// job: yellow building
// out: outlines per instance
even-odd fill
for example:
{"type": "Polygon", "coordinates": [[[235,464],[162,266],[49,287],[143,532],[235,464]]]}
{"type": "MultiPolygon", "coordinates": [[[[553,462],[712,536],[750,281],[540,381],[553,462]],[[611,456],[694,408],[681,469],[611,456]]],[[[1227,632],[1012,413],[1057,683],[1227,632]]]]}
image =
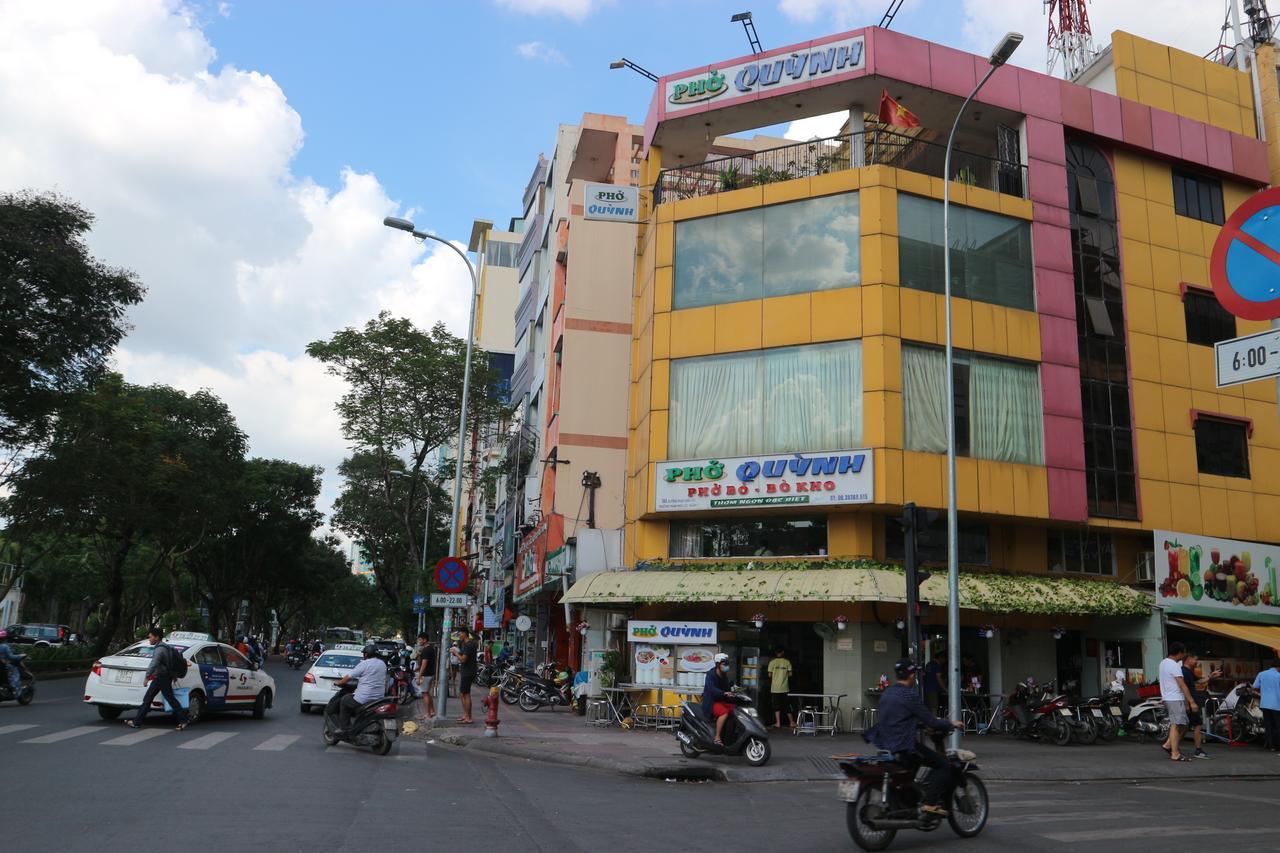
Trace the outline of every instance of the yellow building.
{"type": "MultiPolygon", "coordinates": [[[[787,649],[805,690],[848,695],[853,706],[903,652],[903,504],[946,507],[946,419],[942,266],[943,145],[958,105],[986,68],[986,59],[882,29],[868,28],[663,77],[648,115],[635,281],[625,557],[634,571],[589,577],[570,591],[571,602],[626,613],[614,621],[710,622],[748,680],[772,647],[787,649]],[[851,116],[842,135],[728,158],[707,150],[715,136],[843,109],[851,116]],[[884,91],[918,117],[919,127],[891,127],[873,120],[884,91]]],[[[1114,669],[1154,669],[1173,609],[1200,619],[1280,624],[1274,578],[1266,576],[1262,558],[1280,534],[1280,428],[1273,382],[1216,387],[1213,342],[1267,328],[1226,314],[1210,290],[1209,261],[1224,216],[1269,180],[1266,146],[1256,138],[1249,74],[1118,32],[1110,48],[1074,83],[1008,65],[991,77],[957,136],[950,183],[963,652],[992,692],[1029,675],[1095,692],[1114,669]],[[1252,563],[1228,591],[1218,580],[1245,551],[1252,563]]],[[[945,522],[941,517],[919,538],[926,561],[945,562],[945,522]]],[[[926,602],[945,603],[945,580],[939,570],[922,588],[926,602]]],[[[927,637],[939,637],[945,608],[924,615],[927,637]]]]}

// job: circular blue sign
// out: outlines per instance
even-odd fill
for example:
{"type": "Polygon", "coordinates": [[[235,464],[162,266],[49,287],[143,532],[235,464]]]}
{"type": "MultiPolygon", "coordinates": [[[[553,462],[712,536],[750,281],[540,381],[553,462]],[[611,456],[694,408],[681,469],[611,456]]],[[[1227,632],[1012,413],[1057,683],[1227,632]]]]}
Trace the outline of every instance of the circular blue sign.
{"type": "Polygon", "coordinates": [[[445,593],[458,593],[463,591],[466,587],[468,579],[468,568],[466,562],[459,558],[451,556],[441,559],[435,566],[435,578],[438,588],[445,593]]]}

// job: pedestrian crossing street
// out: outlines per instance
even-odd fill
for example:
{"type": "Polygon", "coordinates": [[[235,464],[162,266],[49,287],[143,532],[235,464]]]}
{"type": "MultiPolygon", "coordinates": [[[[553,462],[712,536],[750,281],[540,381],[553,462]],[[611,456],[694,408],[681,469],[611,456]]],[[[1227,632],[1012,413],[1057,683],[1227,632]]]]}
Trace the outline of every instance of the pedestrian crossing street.
{"type": "MultiPolygon", "coordinates": [[[[168,727],[147,727],[135,730],[120,726],[88,725],[53,731],[38,731],[49,727],[36,724],[13,724],[0,726],[0,744],[10,743],[44,745],[79,739],[106,747],[130,747],[157,739],[171,740],[178,749],[199,751],[208,750],[234,739],[233,745],[263,752],[281,752],[295,745],[304,736],[292,734],[277,734],[261,740],[261,733],[256,734],[231,731],[205,731],[195,728],[180,732],[168,727]]],[[[318,737],[313,743],[318,746],[318,737]]]]}

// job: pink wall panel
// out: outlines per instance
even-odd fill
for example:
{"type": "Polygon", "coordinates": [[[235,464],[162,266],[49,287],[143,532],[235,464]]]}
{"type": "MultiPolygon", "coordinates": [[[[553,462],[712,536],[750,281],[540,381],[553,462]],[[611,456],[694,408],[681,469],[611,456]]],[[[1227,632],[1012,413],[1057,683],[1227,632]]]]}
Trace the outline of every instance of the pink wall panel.
{"type": "Polygon", "coordinates": [[[1049,496],[1049,510],[1051,518],[1058,520],[1083,522],[1087,520],[1087,498],[1083,471],[1049,467],[1047,471],[1049,496]]]}
{"type": "Polygon", "coordinates": [[[905,82],[918,84],[927,87],[931,85],[930,74],[929,43],[922,40],[908,37],[890,30],[876,29],[868,31],[874,39],[876,46],[874,73],[905,82]]]}
{"type": "Polygon", "coordinates": [[[1035,117],[1028,117],[1026,121],[1027,137],[1027,156],[1050,163],[1065,164],[1063,124],[1035,117]]]}
{"type": "Polygon", "coordinates": [[[1262,181],[1269,182],[1269,168],[1265,143],[1259,140],[1245,136],[1232,134],[1231,138],[1232,160],[1233,170],[1262,181]]]}
{"type": "Polygon", "coordinates": [[[1064,81],[1060,81],[1060,93],[1063,123],[1077,129],[1089,132],[1093,131],[1093,111],[1090,89],[1064,81]]]}
{"type": "Polygon", "coordinates": [[[1229,132],[1223,129],[1207,125],[1205,129],[1207,148],[1207,162],[1210,167],[1222,170],[1230,170],[1232,166],[1232,150],[1229,132]]]}
{"type": "Polygon", "coordinates": [[[973,58],[971,54],[936,44],[928,44],[931,80],[934,89],[963,97],[968,96],[976,82],[973,58]]]}
{"type": "MultiPolygon", "coordinates": [[[[1045,413],[1044,422],[1045,462],[1050,468],[1085,469],[1085,460],[1083,442],[1083,426],[1079,417],[1063,417],[1045,413]]],[[[1080,388],[1078,380],[1075,384],[1075,397],[1078,403],[1080,399],[1080,388]]]]}
{"type": "Polygon", "coordinates": [[[1093,131],[1097,134],[1113,140],[1119,140],[1123,138],[1123,125],[1120,99],[1115,96],[1096,91],[1091,91],[1090,95],[1093,108],[1093,131]]]}
{"type": "MultiPolygon", "coordinates": [[[[1021,101],[1018,82],[1018,69],[1007,65],[996,70],[976,99],[980,102],[1020,112],[1021,101]]],[[[985,58],[974,56],[975,81],[987,72],[989,65],[985,58]]]]}
{"type": "Polygon", "coordinates": [[[1079,356],[1076,321],[1071,319],[1041,314],[1039,318],[1041,334],[1041,354],[1042,362],[1059,364],[1074,367],[1079,366],[1079,356]]]}
{"type": "Polygon", "coordinates": [[[1206,128],[1203,123],[1184,117],[1179,117],[1179,129],[1182,147],[1182,156],[1186,159],[1198,164],[1207,165],[1208,160],[1206,136],[1206,128]]]}
{"type": "Polygon", "coordinates": [[[1018,68],[1018,81],[1022,113],[1059,122],[1062,118],[1062,112],[1059,82],[1056,78],[1024,69],[1018,68]]]}
{"type": "Polygon", "coordinates": [[[1081,420],[1082,410],[1080,377],[1078,369],[1064,365],[1054,364],[1042,364],[1041,369],[1042,392],[1044,400],[1044,414],[1070,419],[1081,420]]]}
{"type": "Polygon", "coordinates": [[[1123,141],[1127,144],[1144,149],[1150,150],[1152,146],[1151,115],[1150,107],[1125,99],[1121,99],[1121,110],[1123,133],[1123,141]]]}
{"type": "Polygon", "coordinates": [[[1157,152],[1167,156],[1178,158],[1182,156],[1181,136],[1178,115],[1157,109],[1151,109],[1151,124],[1153,145],[1157,152]]]}
{"type": "Polygon", "coordinates": [[[1032,222],[1032,242],[1035,267],[1059,270],[1069,274],[1074,271],[1070,251],[1070,233],[1068,229],[1042,222],[1032,222]]]}
{"type": "Polygon", "coordinates": [[[1075,303],[1073,274],[1061,271],[1044,268],[1036,268],[1036,295],[1038,313],[1075,320],[1075,303]]]}
{"type": "Polygon", "coordinates": [[[1028,164],[1029,196],[1032,201],[1065,207],[1068,203],[1065,165],[1030,158],[1028,164]]]}

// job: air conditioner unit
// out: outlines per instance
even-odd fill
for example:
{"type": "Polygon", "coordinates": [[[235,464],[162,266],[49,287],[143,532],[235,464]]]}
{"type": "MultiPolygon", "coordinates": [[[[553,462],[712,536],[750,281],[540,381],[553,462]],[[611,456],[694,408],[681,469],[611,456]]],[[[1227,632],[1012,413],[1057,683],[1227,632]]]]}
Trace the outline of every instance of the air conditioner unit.
{"type": "Polygon", "coordinates": [[[1135,577],[1138,582],[1154,582],[1155,576],[1155,556],[1154,552],[1149,551],[1147,552],[1140,552],[1137,556],[1135,563],[1135,577]]]}

